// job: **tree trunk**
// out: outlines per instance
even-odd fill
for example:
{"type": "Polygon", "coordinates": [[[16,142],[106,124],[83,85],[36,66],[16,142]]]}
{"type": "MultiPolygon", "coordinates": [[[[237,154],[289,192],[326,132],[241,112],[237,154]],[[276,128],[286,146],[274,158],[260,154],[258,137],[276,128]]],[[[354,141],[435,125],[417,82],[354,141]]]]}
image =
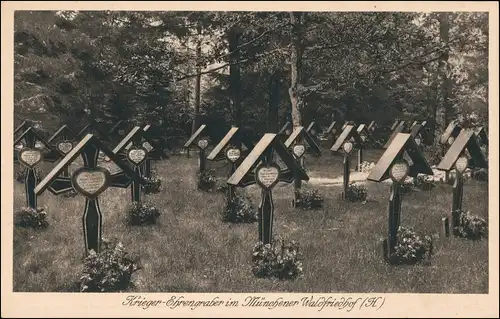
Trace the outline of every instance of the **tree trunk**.
{"type": "Polygon", "coordinates": [[[301,110],[303,103],[300,90],[301,68],[302,53],[301,36],[301,27],[300,18],[302,13],[298,12],[290,12],[291,32],[291,82],[289,90],[289,94],[291,103],[291,112],[293,127],[301,126],[301,110]]]}
{"type": "Polygon", "coordinates": [[[242,123],[241,95],[241,87],[240,68],[238,62],[240,55],[238,48],[239,42],[241,35],[241,31],[236,27],[232,27],[229,31],[228,37],[229,39],[230,62],[229,73],[229,87],[231,103],[231,108],[233,115],[232,121],[235,126],[241,127],[242,123]]]}
{"type": "Polygon", "coordinates": [[[279,129],[278,124],[279,126],[278,120],[279,98],[279,76],[276,72],[272,72],[269,77],[269,101],[268,116],[269,114],[268,122],[268,126],[267,128],[269,133],[278,133],[279,129]]]}
{"type": "Polygon", "coordinates": [[[196,48],[196,70],[195,95],[195,99],[194,112],[192,126],[192,130],[191,134],[194,134],[198,128],[199,124],[198,122],[201,102],[201,70],[202,72],[201,63],[201,47],[202,43],[201,34],[201,26],[197,26],[198,41],[196,48]]]}
{"type": "Polygon", "coordinates": [[[449,49],[447,44],[449,41],[449,28],[448,13],[443,12],[439,14],[439,25],[441,42],[446,44],[446,48],[442,52],[439,62],[439,72],[441,79],[441,88],[442,104],[444,116],[443,121],[443,128],[446,128],[450,121],[452,114],[452,105],[450,100],[452,95],[452,82],[450,78],[449,79],[450,66],[448,62],[449,54],[449,49]]]}

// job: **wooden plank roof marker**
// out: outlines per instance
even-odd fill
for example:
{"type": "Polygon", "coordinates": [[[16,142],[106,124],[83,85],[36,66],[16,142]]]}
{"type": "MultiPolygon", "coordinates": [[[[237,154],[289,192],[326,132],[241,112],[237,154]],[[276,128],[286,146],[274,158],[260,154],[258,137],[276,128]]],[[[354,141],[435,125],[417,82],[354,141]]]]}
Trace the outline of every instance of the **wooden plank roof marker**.
{"type": "Polygon", "coordinates": [[[193,143],[197,143],[196,144],[199,150],[199,172],[201,173],[205,171],[206,167],[206,161],[205,150],[209,144],[209,140],[207,138],[203,137],[203,132],[207,125],[203,124],[197,130],[188,140],[185,144],[184,147],[188,149],[190,148],[193,143]]]}
{"type": "Polygon", "coordinates": [[[259,240],[265,244],[270,243],[272,239],[272,235],[274,206],[272,198],[272,188],[279,182],[291,183],[296,178],[303,180],[309,180],[308,176],[282,142],[280,136],[277,134],[266,133],[263,136],[250,153],[237,168],[233,175],[227,181],[228,184],[240,187],[246,187],[256,183],[262,188],[261,202],[259,206],[259,240]],[[273,153],[279,155],[286,167],[281,169],[273,159],[273,153]]]}
{"type": "Polygon", "coordinates": [[[55,195],[59,195],[70,191],[74,189],[86,198],[85,207],[82,221],[84,233],[85,249],[87,255],[91,249],[99,253],[101,244],[102,232],[102,214],[99,207],[98,196],[109,187],[127,188],[134,181],[144,183],[143,179],[135,173],[133,169],[131,168],[115,154],[93,134],[87,134],[46,176],[36,187],[34,191],[37,195],[41,195],[47,189],[55,195]],[[108,169],[99,165],[98,161],[100,152],[103,152],[108,159],[121,168],[120,172],[111,173],[108,169]],[[72,164],[79,155],[83,160],[83,166],[74,171],[71,177],[65,177],[61,176],[61,172],[68,166],[72,164]]]}
{"type": "Polygon", "coordinates": [[[391,134],[388,140],[384,146],[383,148],[385,149],[391,144],[393,139],[400,133],[404,133],[406,123],[404,122],[406,121],[399,121],[398,124],[391,134]]]}

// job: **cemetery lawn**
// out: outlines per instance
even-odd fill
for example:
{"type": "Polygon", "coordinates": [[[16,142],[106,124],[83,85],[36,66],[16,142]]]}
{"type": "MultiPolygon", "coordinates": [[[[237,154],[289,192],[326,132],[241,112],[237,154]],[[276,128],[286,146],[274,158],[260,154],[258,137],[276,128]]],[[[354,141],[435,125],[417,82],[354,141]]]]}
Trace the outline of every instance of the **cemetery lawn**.
{"type": "MultiPolygon", "coordinates": [[[[299,279],[284,281],[255,278],[251,270],[251,252],[258,235],[257,224],[230,224],[220,221],[225,197],[220,193],[205,193],[196,189],[197,154],[191,151],[192,157],[177,155],[152,164],[163,180],[161,194],[145,195],[146,200],[161,209],[162,214],[156,226],[126,226],[124,213],[130,202],[130,189],[109,188],[100,196],[100,205],[103,215],[103,233],[105,238],[121,240],[129,254],[139,254],[143,268],[133,275],[135,286],[129,290],[144,292],[225,292],[406,293],[488,293],[488,240],[474,241],[453,238],[436,242],[431,265],[391,266],[383,262],[377,241],[386,235],[389,192],[389,183],[366,182],[369,200],[365,203],[347,203],[339,200],[342,186],[305,183],[303,187],[317,187],[325,198],[324,208],[315,210],[291,209],[293,185],[278,183],[273,192],[275,207],[274,233],[285,239],[299,242],[303,258],[304,277],[299,279]]],[[[84,199],[80,196],[72,198],[57,197],[47,191],[39,199],[39,205],[47,208],[49,228],[39,231],[14,227],[13,287],[15,292],[62,292],[77,291],[84,249],[81,219],[84,208],[84,199]]],[[[431,191],[413,191],[404,195],[402,209],[401,225],[411,227],[419,233],[431,235],[439,233],[441,218],[448,214],[451,204],[451,185],[440,184],[431,191]]],[[[305,166],[312,177],[342,178],[342,159],[325,150],[321,158],[308,155],[305,166]]],[[[488,215],[488,182],[469,180],[464,185],[464,207],[487,219],[488,215]]],[[[14,211],[25,205],[24,185],[14,182],[14,211]]],[[[260,200],[260,192],[256,185],[242,191],[250,195],[256,208],[260,200]]],[[[217,167],[218,176],[226,176],[229,167],[208,162],[208,167],[217,167]]],[[[376,161],[382,151],[366,151],[366,160],[376,161]]],[[[41,168],[46,175],[50,167],[44,164],[41,168]]],[[[355,156],[350,167],[355,167],[355,156]]]]}

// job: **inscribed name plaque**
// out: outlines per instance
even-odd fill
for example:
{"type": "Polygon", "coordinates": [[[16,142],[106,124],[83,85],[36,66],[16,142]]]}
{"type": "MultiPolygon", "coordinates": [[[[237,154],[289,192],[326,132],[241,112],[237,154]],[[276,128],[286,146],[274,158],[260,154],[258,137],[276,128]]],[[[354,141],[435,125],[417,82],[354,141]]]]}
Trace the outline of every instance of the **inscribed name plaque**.
{"type": "Polygon", "coordinates": [[[143,142],[142,146],[148,151],[146,152],[150,152],[153,148],[153,147],[149,142],[145,141],[146,142],[143,142]]]}
{"type": "Polygon", "coordinates": [[[394,181],[398,183],[402,183],[407,176],[409,171],[409,166],[407,162],[405,161],[401,161],[393,164],[390,170],[390,175],[393,180],[394,181]]]}
{"type": "Polygon", "coordinates": [[[469,161],[467,157],[466,156],[462,156],[458,158],[455,164],[456,169],[460,172],[464,172],[466,169],[468,165],[469,161]]]}
{"type": "Polygon", "coordinates": [[[105,190],[108,186],[110,178],[110,172],[105,168],[101,167],[97,167],[93,169],[82,167],[74,172],[72,178],[72,184],[75,190],[76,190],[87,198],[91,199],[95,198],[105,190]]]}
{"type": "Polygon", "coordinates": [[[67,141],[62,141],[57,144],[57,148],[63,153],[65,154],[69,153],[72,149],[73,148],[73,144],[71,142],[67,141]]]}
{"type": "Polygon", "coordinates": [[[271,189],[274,185],[276,185],[279,179],[279,175],[280,169],[275,163],[274,165],[266,166],[261,166],[257,168],[256,173],[256,180],[258,184],[262,187],[267,189],[271,189]]]}
{"type": "Polygon", "coordinates": [[[343,146],[343,150],[344,150],[346,154],[350,154],[351,150],[352,152],[353,146],[352,142],[345,142],[343,146]]]}
{"type": "Polygon", "coordinates": [[[20,151],[19,156],[19,161],[25,165],[31,168],[32,168],[38,164],[42,159],[42,155],[40,150],[39,149],[35,149],[25,148],[20,151]]]}
{"type": "Polygon", "coordinates": [[[232,162],[234,163],[235,162],[239,159],[241,155],[241,151],[239,149],[235,148],[229,148],[226,153],[227,158],[232,162]]]}
{"type": "Polygon", "coordinates": [[[305,146],[301,144],[298,144],[293,147],[293,154],[298,158],[300,158],[305,152],[305,146]]]}
{"type": "Polygon", "coordinates": [[[197,142],[199,143],[197,143],[199,148],[203,150],[204,149],[208,146],[208,140],[204,139],[202,139],[197,142]]]}
{"type": "Polygon", "coordinates": [[[138,166],[139,165],[146,159],[147,153],[146,149],[140,148],[131,148],[133,149],[129,149],[127,155],[129,161],[138,166]]]}

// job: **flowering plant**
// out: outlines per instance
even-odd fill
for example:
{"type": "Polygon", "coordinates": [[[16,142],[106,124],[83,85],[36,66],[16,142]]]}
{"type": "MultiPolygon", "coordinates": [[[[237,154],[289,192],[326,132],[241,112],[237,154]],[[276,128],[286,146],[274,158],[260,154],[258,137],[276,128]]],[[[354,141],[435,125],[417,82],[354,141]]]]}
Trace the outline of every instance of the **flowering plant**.
{"type": "Polygon", "coordinates": [[[292,240],[288,245],[282,239],[273,239],[270,244],[263,244],[262,242],[258,242],[254,247],[252,257],[254,275],[258,277],[264,277],[282,279],[294,279],[303,275],[301,256],[299,252],[299,244],[292,240]]]}

